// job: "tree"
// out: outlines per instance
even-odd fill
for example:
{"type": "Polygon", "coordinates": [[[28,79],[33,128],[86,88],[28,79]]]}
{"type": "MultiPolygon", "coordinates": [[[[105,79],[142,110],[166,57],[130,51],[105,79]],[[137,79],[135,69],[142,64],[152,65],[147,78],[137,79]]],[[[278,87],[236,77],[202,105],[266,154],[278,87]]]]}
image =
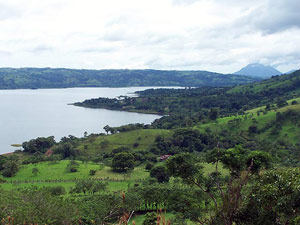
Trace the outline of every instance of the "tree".
{"type": "Polygon", "coordinates": [[[8,159],[6,159],[8,158],[2,155],[0,155],[0,170],[3,170],[4,168],[4,166],[8,159]]]}
{"type": "Polygon", "coordinates": [[[134,169],[134,162],[135,158],[134,157],[131,153],[125,152],[121,152],[116,154],[115,154],[112,161],[112,167],[114,171],[119,172],[126,172],[134,169]]]}
{"type": "Polygon", "coordinates": [[[145,170],[150,171],[154,166],[155,165],[151,162],[147,162],[145,168],[145,170]]]}
{"type": "Polygon", "coordinates": [[[150,176],[155,178],[157,179],[159,183],[168,182],[169,180],[169,175],[165,166],[157,166],[153,168],[152,168],[150,172],[150,176]]]}
{"type": "Polygon", "coordinates": [[[297,105],[299,103],[295,100],[294,99],[291,103],[291,105],[297,105]]]}
{"type": "Polygon", "coordinates": [[[276,103],[278,108],[280,108],[288,105],[287,101],[286,101],[283,99],[278,99],[277,103],[276,103]]]}
{"type": "Polygon", "coordinates": [[[104,126],[103,128],[107,134],[108,134],[108,133],[110,130],[110,126],[108,125],[104,126]]]}
{"type": "Polygon", "coordinates": [[[248,131],[250,134],[257,134],[258,132],[257,126],[255,125],[251,125],[253,126],[249,126],[248,131]]]}
{"type": "Polygon", "coordinates": [[[9,161],[5,163],[3,167],[2,174],[5,177],[12,177],[18,172],[19,168],[18,164],[16,163],[18,162],[13,161],[9,161]]]}
{"type": "Polygon", "coordinates": [[[37,176],[37,174],[39,171],[37,167],[35,167],[32,169],[32,173],[35,175],[33,176],[37,176]]]}
{"type": "Polygon", "coordinates": [[[96,174],[96,170],[90,170],[89,172],[89,176],[90,175],[92,176],[96,174]]]}
{"type": "Polygon", "coordinates": [[[257,174],[263,168],[269,167],[270,163],[269,161],[271,157],[268,153],[258,151],[252,152],[244,149],[240,146],[236,146],[235,148],[227,149],[226,150],[214,149],[214,153],[209,155],[207,162],[212,162],[216,163],[221,162],[230,171],[230,175],[229,179],[224,179],[219,172],[217,165],[215,171],[207,176],[203,176],[203,172],[196,164],[191,155],[177,155],[168,159],[166,165],[171,176],[177,177],[181,177],[184,181],[197,187],[210,198],[213,205],[214,214],[210,218],[204,217],[199,219],[200,224],[219,224],[230,225],[234,224],[234,220],[242,205],[244,196],[243,191],[249,180],[252,174],[257,174]]]}
{"type": "Polygon", "coordinates": [[[218,110],[215,108],[211,108],[208,114],[208,118],[211,120],[216,120],[218,117],[218,110]]]}
{"type": "Polygon", "coordinates": [[[237,215],[236,221],[240,223],[237,224],[251,225],[262,224],[266,225],[281,224],[286,224],[297,225],[300,221],[300,213],[299,209],[300,203],[300,168],[291,168],[289,169],[280,169],[268,171],[264,173],[255,180],[256,181],[249,191],[246,197],[246,203],[242,209],[237,215]]]}
{"type": "Polygon", "coordinates": [[[35,139],[29,140],[31,141],[25,142],[22,145],[24,152],[34,153],[37,152],[45,153],[47,149],[51,148],[55,143],[54,137],[52,136],[50,136],[46,138],[44,137],[39,137],[35,139]]]}

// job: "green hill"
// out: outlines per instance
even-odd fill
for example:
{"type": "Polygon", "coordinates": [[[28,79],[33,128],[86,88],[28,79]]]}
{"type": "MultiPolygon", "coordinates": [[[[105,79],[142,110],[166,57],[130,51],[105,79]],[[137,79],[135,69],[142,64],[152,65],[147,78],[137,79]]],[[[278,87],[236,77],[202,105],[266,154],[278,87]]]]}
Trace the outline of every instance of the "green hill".
{"type": "Polygon", "coordinates": [[[274,93],[278,95],[282,94],[283,95],[292,94],[290,95],[296,94],[300,94],[300,70],[298,70],[294,72],[289,74],[285,74],[280,76],[273,76],[272,78],[253,84],[245,85],[241,85],[234,88],[229,91],[231,93],[274,93]]]}
{"type": "Polygon", "coordinates": [[[283,141],[287,143],[294,144],[299,144],[300,126],[300,98],[296,98],[288,101],[288,105],[284,107],[280,108],[276,107],[267,111],[265,106],[256,108],[246,111],[244,115],[225,117],[217,119],[215,122],[208,123],[195,126],[199,130],[204,131],[208,128],[217,133],[224,132],[226,129],[230,134],[232,136],[242,136],[246,137],[260,141],[268,140],[268,142],[272,142],[283,141]]]}
{"type": "Polygon", "coordinates": [[[118,133],[119,134],[100,136],[96,138],[90,138],[81,143],[78,149],[88,153],[89,154],[110,153],[114,149],[120,147],[127,147],[136,151],[141,150],[145,150],[149,148],[153,144],[155,139],[157,135],[168,136],[172,133],[170,130],[154,129],[139,129],[141,130],[136,130],[118,133]]]}

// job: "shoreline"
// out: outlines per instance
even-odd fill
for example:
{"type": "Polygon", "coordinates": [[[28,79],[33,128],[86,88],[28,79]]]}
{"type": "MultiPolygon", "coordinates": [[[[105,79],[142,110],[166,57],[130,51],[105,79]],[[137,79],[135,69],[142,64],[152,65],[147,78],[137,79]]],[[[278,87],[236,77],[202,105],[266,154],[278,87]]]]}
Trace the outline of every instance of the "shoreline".
{"type": "Polygon", "coordinates": [[[140,110],[133,110],[123,109],[119,109],[108,107],[93,107],[89,106],[79,105],[75,103],[70,103],[67,105],[71,105],[79,107],[94,109],[103,109],[117,111],[126,112],[139,113],[144,114],[148,114],[162,116],[166,116],[165,114],[161,114],[157,112],[152,112],[140,110]]]}

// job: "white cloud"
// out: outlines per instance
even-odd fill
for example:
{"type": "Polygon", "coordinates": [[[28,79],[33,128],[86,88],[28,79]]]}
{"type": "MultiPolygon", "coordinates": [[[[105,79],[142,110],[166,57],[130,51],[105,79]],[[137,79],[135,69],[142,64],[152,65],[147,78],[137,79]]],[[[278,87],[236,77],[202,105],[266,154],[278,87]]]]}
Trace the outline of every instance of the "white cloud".
{"type": "Polygon", "coordinates": [[[93,0],[12,0],[8,1],[0,0],[0,66],[22,67],[27,66],[45,67],[92,68],[96,69],[109,68],[143,68],[166,69],[191,69],[208,70],[227,73],[236,71],[246,64],[259,61],[287,70],[299,67],[300,35],[298,5],[296,0],[256,0],[250,1],[226,0],[129,0],[125,1],[119,0],[102,1],[93,0]]]}

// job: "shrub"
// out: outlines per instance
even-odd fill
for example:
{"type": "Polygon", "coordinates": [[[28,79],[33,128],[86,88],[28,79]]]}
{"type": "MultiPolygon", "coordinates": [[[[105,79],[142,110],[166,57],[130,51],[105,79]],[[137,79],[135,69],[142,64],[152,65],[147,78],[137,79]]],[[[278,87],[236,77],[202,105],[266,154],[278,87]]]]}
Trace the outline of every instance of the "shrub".
{"type": "Polygon", "coordinates": [[[66,172],[77,172],[78,171],[79,163],[73,160],[71,160],[67,166],[66,168],[66,172]]]}
{"type": "Polygon", "coordinates": [[[90,170],[89,172],[89,176],[90,175],[92,176],[96,174],[96,170],[90,170]]]}
{"type": "Polygon", "coordinates": [[[150,162],[147,162],[146,167],[145,165],[145,170],[150,171],[154,166],[154,164],[150,162]]]}

